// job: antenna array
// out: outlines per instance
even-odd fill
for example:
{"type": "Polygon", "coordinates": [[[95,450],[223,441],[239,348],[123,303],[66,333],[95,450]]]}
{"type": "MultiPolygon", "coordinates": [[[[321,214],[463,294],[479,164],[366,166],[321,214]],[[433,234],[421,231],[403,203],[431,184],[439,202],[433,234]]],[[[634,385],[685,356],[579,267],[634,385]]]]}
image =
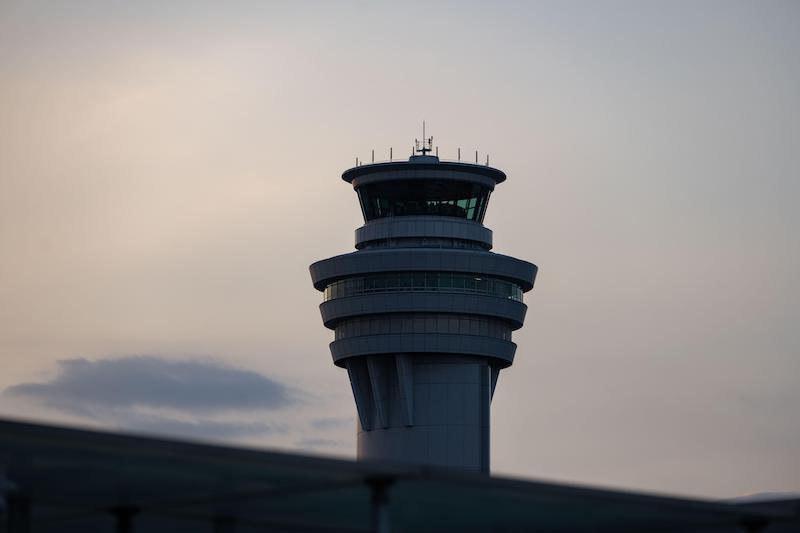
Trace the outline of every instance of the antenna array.
{"type": "MultiPolygon", "coordinates": [[[[418,153],[424,156],[431,152],[435,153],[436,157],[439,157],[439,147],[433,145],[433,136],[426,137],[426,121],[422,122],[422,141],[415,139],[415,143],[411,151],[412,156],[418,153]]],[[[389,162],[393,162],[393,148],[389,147],[389,162]]],[[[461,162],[461,147],[457,148],[457,161],[461,162]]],[[[479,153],[477,149],[475,152],[475,164],[479,165],[479,153]]],[[[371,162],[375,164],[375,150],[373,149],[371,153],[371,162]]],[[[356,167],[365,164],[356,156],[356,167]]],[[[487,153],[486,158],[485,165],[489,167],[489,156],[487,153]]]]}

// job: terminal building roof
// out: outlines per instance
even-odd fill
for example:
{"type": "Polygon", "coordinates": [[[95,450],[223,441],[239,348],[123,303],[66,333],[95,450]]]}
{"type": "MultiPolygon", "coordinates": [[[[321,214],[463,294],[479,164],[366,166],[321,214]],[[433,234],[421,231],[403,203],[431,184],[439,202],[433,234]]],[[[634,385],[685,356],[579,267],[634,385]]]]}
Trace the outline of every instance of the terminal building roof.
{"type": "Polygon", "coordinates": [[[504,478],[439,470],[366,463],[92,431],[0,420],[0,489],[3,493],[0,531],[19,532],[99,532],[266,531],[353,532],[514,531],[618,533],[652,531],[729,532],[800,532],[800,500],[735,504],[504,478]]]}

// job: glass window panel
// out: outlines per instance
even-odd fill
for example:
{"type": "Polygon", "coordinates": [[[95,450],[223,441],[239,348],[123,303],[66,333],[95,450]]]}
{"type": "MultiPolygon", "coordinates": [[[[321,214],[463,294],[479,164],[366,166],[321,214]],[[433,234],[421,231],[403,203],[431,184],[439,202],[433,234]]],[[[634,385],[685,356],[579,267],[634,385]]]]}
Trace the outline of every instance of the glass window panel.
{"type": "Polygon", "coordinates": [[[483,293],[488,293],[488,284],[486,279],[481,277],[477,277],[479,278],[474,278],[476,289],[478,292],[483,293]]]}
{"type": "Polygon", "coordinates": [[[477,209],[481,199],[487,198],[490,192],[488,188],[481,185],[465,182],[446,180],[427,179],[423,180],[400,180],[372,184],[358,187],[357,192],[365,220],[390,216],[419,215],[429,214],[467,218],[470,208],[474,208],[471,220],[482,210],[477,209]]]}
{"type": "Polygon", "coordinates": [[[475,289],[475,281],[473,277],[472,276],[466,277],[466,276],[462,279],[464,279],[464,289],[468,291],[474,291],[475,289]]]}
{"type": "Polygon", "coordinates": [[[448,289],[452,287],[452,274],[448,273],[440,273],[439,276],[439,284],[440,288],[444,290],[448,289]]]}
{"type": "MultiPolygon", "coordinates": [[[[488,278],[476,275],[433,272],[421,272],[409,273],[401,273],[381,274],[372,276],[348,278],[331,283],[324,289],[323,294],[324,301],[366,293],[381,292],[410,291],[446,291],[485,294],[502,298],[511,298],[522,302],[523,294],[522,288],[508,281],[488,278]]],[[[389,327],[387,322],[383,327],[389,327]]]]}

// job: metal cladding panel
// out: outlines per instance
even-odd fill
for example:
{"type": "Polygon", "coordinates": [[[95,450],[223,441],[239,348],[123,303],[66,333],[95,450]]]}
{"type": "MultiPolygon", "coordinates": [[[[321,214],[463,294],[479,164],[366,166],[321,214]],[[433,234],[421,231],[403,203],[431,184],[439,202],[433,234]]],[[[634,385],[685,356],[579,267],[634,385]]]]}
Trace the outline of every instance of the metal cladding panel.
{"type": "Polygon", "coordinates": [[[375,254],[376,255],[369,254],[363,257],[355,254],[353,256],[355,260],[356,268],[358,268],[359,262],[367,272],[386,270],[385,265],[385,259],[383,255],[375,254]]]}
{"type": "Polygon", "coordinates": [[[507,321],[514,330],[522,327],[527,309],[526,304],[514,300],[476,294],[408,292],[409,293],[376,293],[330,300],[319,305],[324,325],[332,330],[340,320],[359,316],[388,313],[406,313],[413,312],[434,313],[439,312],[472,314],[492,317],[507,321]]]}
{"type": "Polygon", "coordinates": [[[355,231],[356,248],[361,248],[364,243],[377,240],[403,238],[421,237],[430,238],[447,238],[478,242],[491,249],[492,244],[492,231],[478,222],[456,218],[446,218],[431,216],[402,216],[382,218],[370,221],[355,231]]]}
{"type": "Polygon", "coordinates": [[[435,270],[470,273],[504,278],[516,282],[526,291],[532,290],[538,268],[534,264],[511,257],[479,250],[436,249],[397,249],[360,251],[341,255],[313,263],[309,268],[315,288],[322,291],[328,283],[343,278],[371,273],[406,271],[435,270]]]}
{"type": "Polygon", "coordinates": [[[330,348],[333,359],[336,364],[343,367],[345,358],[382,354],[413,353],[434,353],[468,355],[490,358],[498,365],[502,367],[510,366],[513,361],[516,343],[492,337],[452,334],[418,333],[404,333],[402,334],[388,334],[353,337],[336,340],[330,343],[330,348]]]}
{"type": "MultiPolygon", "coordinates": [[[[373,424],[368,428],[361,426],[358,435],[359,459],[379,459],[400,463],[422,463],[448,469],[488,472],[489,418],[487,386],[489,366],[482,358],[435,356],[418,356],[412,357],[414,378],[413,389],[413,424],[401,425],[394,423],[386,427],[377,427],[373,424]]],[[[400,398],[392,388],[388,398],[388,404],[399,403],[400,398]]],[[[399,413],[395,413],[395,423],[399,413]]]]}
{"type": "Polygon", "coordinates": [[[490,178],[476,174],[446,171],[398,170],[400,171],[383,172],[357,178],[352,181],[354,189],[364,186],[376,183],[400,180],[446,180],[475,183],[486,187],[490,190],[494,189],[496,183],[490,178]]]}
{"type": "Polygon", "coordinates": [[[351,168],[343,173],[342,179],[352,184],[354,189],[367,184],[387,181],[417,179],[437,179],[474,182],[484,185],[493,190],[496,184],[505,181],[506,177],[505,173],[492,167],[467,163],[437,162],[432,164],[415,162],[393,162],[367,165],[351,168]]]}

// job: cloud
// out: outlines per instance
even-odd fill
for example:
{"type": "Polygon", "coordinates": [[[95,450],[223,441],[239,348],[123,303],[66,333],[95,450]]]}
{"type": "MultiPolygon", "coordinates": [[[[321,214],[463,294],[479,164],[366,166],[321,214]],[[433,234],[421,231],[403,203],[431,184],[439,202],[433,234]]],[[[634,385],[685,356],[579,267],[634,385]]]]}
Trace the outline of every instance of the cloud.
{"type": "Polygon", "coordinates": [[[48,382],[17,384],[6,389],[5,394],[26,397],[60,410],[81,414],[95,407],[145,407],[168,408],[191,412],[217,412],[231,410],[280,408],[299,402],[298,392],[274,380],[254,372],[238,369],[207,361],[170,360],[149,356],[131,356],[91,361],[84,359],[74,359],[58,361],[58,374],[48,382]]]}
{"type": "Polygon", "coordinates": [[[327,430],[337,429],[341,427],[354,425],[355,421],[353,417],[326,417],[322,418],[313,419],[309,424],[313,429],[322,431],[327,430]]]}
{"type": "Polygon", "coordinates": [[[14,385],[5,389],[4,394],[31,400],[50,408],[115,428],[155,434],[171,434],[194,438],[220,439],[286,433],[286,424],[264,421],[265,413],[300,404],[303,392],[255,372],[234,368],[209,360],[172,360],[151,356],[129,356],[99,360],[73,359],[59,361],[56,375],[50,381],[14,385]]]}

